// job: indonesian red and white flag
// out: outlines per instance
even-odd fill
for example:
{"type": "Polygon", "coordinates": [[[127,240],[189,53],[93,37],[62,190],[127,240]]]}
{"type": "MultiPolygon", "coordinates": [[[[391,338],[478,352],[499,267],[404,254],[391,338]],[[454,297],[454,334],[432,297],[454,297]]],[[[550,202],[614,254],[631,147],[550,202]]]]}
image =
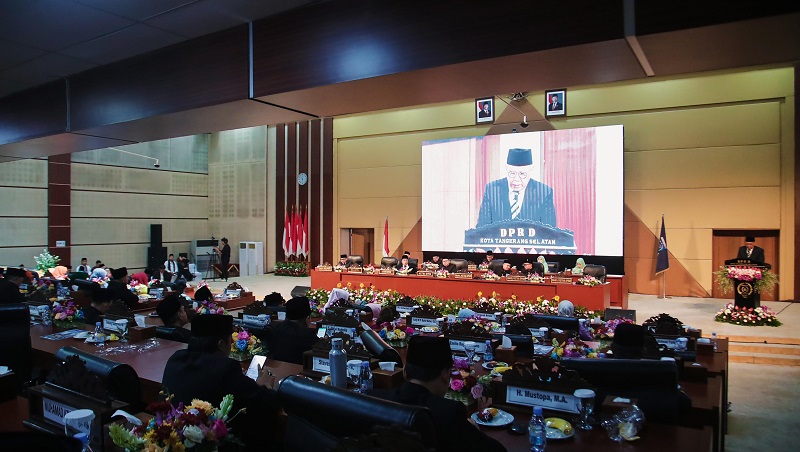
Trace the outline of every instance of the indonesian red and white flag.
{"type": "Polygon", "coordinates": [[[288,207],[285,211],[284,225],[283,232],[283,244],[282,242],[284,254],[287,258],[290,254],[290,221],[288,211],[288,207]]]}
{"type": "Polygon", "coordinates": [[[293,237],[295,245],[295,253],[298,257],[302,253],[301,244],[302,237],[301,220],[300,221],[299,205],[294,213],[293,222],[294,229],[293,232],[294,236],[293,237]]]}
{"type": "Polygon", "coordinates": [[[309,214],[307,206],[303,216],[303,251],[305,256],[307,257],[310,255],[309,232],[309,228],[308,230],[309,225],[308,220],[309,222],[308,216],[309,214]]]}
{"type": "Polygon", "coordinates": [[[383,257],[387,257],[390,256],[389,245],[389,231],[388,214],[385,219],[384,229],[383,236],[383,257]]]}

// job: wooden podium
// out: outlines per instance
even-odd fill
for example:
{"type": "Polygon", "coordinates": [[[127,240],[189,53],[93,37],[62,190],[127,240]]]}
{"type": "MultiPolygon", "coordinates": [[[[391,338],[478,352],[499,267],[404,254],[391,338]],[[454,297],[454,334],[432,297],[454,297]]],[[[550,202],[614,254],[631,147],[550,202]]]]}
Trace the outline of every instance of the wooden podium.
{"type": "MultiPolygon", "coordinates": [[[[754,287],[751,281],[734,280],[734,302],[737,307],[753,308],[760,307],[760,293],[754,290],[754,287]]],[[[759,269],[763,272],[771,269],[771,265],[747,259],[731,259],[725,261],[725,267],[749,268],[754,269],[759,269]]]]}

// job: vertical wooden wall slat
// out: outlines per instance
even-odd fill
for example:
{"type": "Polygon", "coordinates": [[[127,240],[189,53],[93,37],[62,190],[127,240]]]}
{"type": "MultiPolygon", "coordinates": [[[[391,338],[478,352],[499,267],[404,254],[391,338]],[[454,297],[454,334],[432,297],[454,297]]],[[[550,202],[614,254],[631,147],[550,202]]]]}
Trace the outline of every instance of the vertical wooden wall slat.
{"type": "Polygon", "coordinates": [[[333,191],[333,170],[334,166],[333,161],[333,118],[325,118],[323,121],[322,151],[323,165],[322,174],[323,186],[322,214],[323,222],[323,261],[334,262],[333,239],[334,232],[333,221],[334,214],[333,191]]]}
{"type": "Polygon", "coordinates": [[[320,237],[321,218],[326,214],[321,205],[321,194],[322,180],[321,165],[322,161],[321,154],[321,122],[318,118],[310,122],[311,138],[310,146],[311,154],[309,173],[310,209],[309,224],[309,228],[311,252],[311,264],[314,265],[324,262],[322,249],[320,247],[321,242],[320,237]]]}
{"type": "Polygon", "coordinates": [[[61,265],[67,266],[71,264],[71,153],[48,157],[48,234],[47,243],[51,254],[59,256],[61,265]],[[56,248],[56,241],[66,241],[66,247],[56,248]]]}
{"type": "Polygon", "coordinates": [[[276,261],[281,261],[286,259],[283,249],[283,236],[285,213],[286,204],[285,203],[285,184],[286,160],[285,155],[286,149],[285,145],[286,129],[286,124],[278,124],[276,127],[276,184],[275,197],[276,239],[275,250],[276,261]]]}

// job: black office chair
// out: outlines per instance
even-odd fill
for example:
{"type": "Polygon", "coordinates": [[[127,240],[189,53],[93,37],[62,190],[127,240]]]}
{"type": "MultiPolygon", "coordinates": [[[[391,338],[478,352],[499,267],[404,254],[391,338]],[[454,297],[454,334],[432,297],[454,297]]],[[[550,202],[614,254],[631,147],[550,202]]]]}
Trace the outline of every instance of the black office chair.
{"type": "Polygon", "coordinates": [[[468,266],[468,264],[467,260],[463,259],[451,259],[450,261],[455,267],[457,272],[458,271],[467,270],[468,266]]]}
{"type": "Polygon", "coordinates": [[[583,270],[583,274],[595,277],[603,283],[605,283],[606,279],[606,267],[602,265],[594,264],[586,264],[583,270]]]}
{"type": "Polygon", "coordinates": [[[606,395],[636,398],[648,421],[677,424],[691,408],[691,401],[688,396],[678,389],[678,377],[676,361],[639,360],[633,359],[588,359],[562,358],[561,364],[566,368],[577,371],[580,377],[597,387],[596,400],[604,400],[606,395]]]}
{"type": "Polygon", "coordinates": [[[575,317],[563,317],[559,316],[545,315],[535,314],[534,317],[538,318],[546,322],[550,327],[560,329],[566,331],[572,331],[576,332],[579,331],[579,320],[575,317]]]}
{"type": "Polygon", "coordinates": [[[95,283],[88,280],[76,279],[71,281],[71,284],[77,286],[79,291],[86,291],[90,293],[96,289],[100,289],[100,284],[95,283]]]}
{"type": "Polygon", "coordinates": [[[548,273],[558,273],[559,271],[560,266],[559,262],[547,262],[548,266],[548,273]]]}
{"type": "Polygon", "coordinates": [[[418,259],[416,258],[409,258],[408,261],[409,266],[413,268],[418,268],[418,259]]]}
{"type": "Polygon", "coordinates": [[[503,271],[502,267],[505,260],[503,259],[493,259],[488,265],[488,270],[489,270],[497,274],[501,273],[503,271]]]}
{"type": "Polygon", "coordinates": [[[324,384],[298,376],[290,376],[281,381],[278,391],[279,400],[288,416],[285,431],[285,449],[300,452],[314,452],[334,449],[341,438],[358,436],[369,432],[374,425],[398,425],[402,428],[419,433],[425,445],[436,446],[436,436],[430,411],[423,407],[406,405],[356,393],[324,384]]]}
{"type": "Polygon", "coordinates": [[[352,255],[348,256],[348,261],[351,265],[352,266],[363,266],[363,256],[359,255],[352,255]]]}
{"type": "Polygon", "coordinates": [[[55,355],[55,360],[60,363],[64,362],[69,356],[76,355],[85,362],[87,370],[101,379],[106,385],[112,398],[131,404],[139,408],[143,408],[140,383],[137,373],[130,365],[121,363],[103,358],[67,345],[58,350],[55,355]]]}
{"type": "Polygon", "coordinates": [[[398,259],[394,257],[383,257],[381,260],[380,264],[382,268],[392,268],[396,267],[398,263],[398,259]]]}
{"type": "Polygon", "coordinates": [[[606,321],[615,319],[624,318],[630,319],[636,322],[636,310],[624,309],[609,308],[604,311],[604,320],[606,321]]]}
{"type": "Polygon", "coordinates": [[[18,391],[24,383],[31,379],[32,359],[32,346],[30,334],[30,315],[28,305],[19,303],[0,304],[0,363],[7,366],[14,371],[14,385],[18,391]]]}
{"type": "Polygon", "coordinates": [[[377,358],[381,361],[390,362],[388,361],[395,362],[399,367],[403,367],[403,362],[399,352],[387,343],[373,330],[369,329],[362,332],[359,336],[366,349],[370,352],[371,355],[377,358]]]}
{"type": "Polygon", "coordinates": [[[182,335],[178,333],[178,328],[174,327],[161,326],[157,326],[156,329],[155,334],[157,338],[169,340],[176,342],[180,342],[187,343],[187,342],[182,335]]]}

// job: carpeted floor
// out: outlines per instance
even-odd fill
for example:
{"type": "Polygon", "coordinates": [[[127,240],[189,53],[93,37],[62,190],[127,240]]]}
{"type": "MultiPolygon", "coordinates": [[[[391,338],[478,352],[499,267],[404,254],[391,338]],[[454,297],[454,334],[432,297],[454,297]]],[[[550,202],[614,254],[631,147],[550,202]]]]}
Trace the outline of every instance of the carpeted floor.
{"type": "MultiPolygon", "coordinates": [[[[730,363],[729,399],[732,404],[732,411],[729,415],[729,432],[726,438],[726,450],[739,452],[764,451],[775,452],[800,450],[800,411],[797,407],[800,396],[800,367],[790,367],[734,363],[730,363]]],[[[703,330],[704,335],[709,335],[713,331],[721,335],[793,338],[800,338],[800,303],[763,302],[777,313],[783,325],[779,327],[745,327],[714,322],[714,314],[730,300],[680,297],[661,299],[651,295],[629,294],[629,309],[637,309],[637,319],[639,323],[652,316],[664,312],[678,318],[686,324],[703,330]]],[[[258,299],[273,291],[279,292],[288,299],[294,286],[310,286],[310,278],[277,277],[273,275],[264,275],[235,278],[230,279],[252,290],[258,299]]],[[[221,281],[210,281],[211,289],[222,290],[227,284],[221,281]]]]}

